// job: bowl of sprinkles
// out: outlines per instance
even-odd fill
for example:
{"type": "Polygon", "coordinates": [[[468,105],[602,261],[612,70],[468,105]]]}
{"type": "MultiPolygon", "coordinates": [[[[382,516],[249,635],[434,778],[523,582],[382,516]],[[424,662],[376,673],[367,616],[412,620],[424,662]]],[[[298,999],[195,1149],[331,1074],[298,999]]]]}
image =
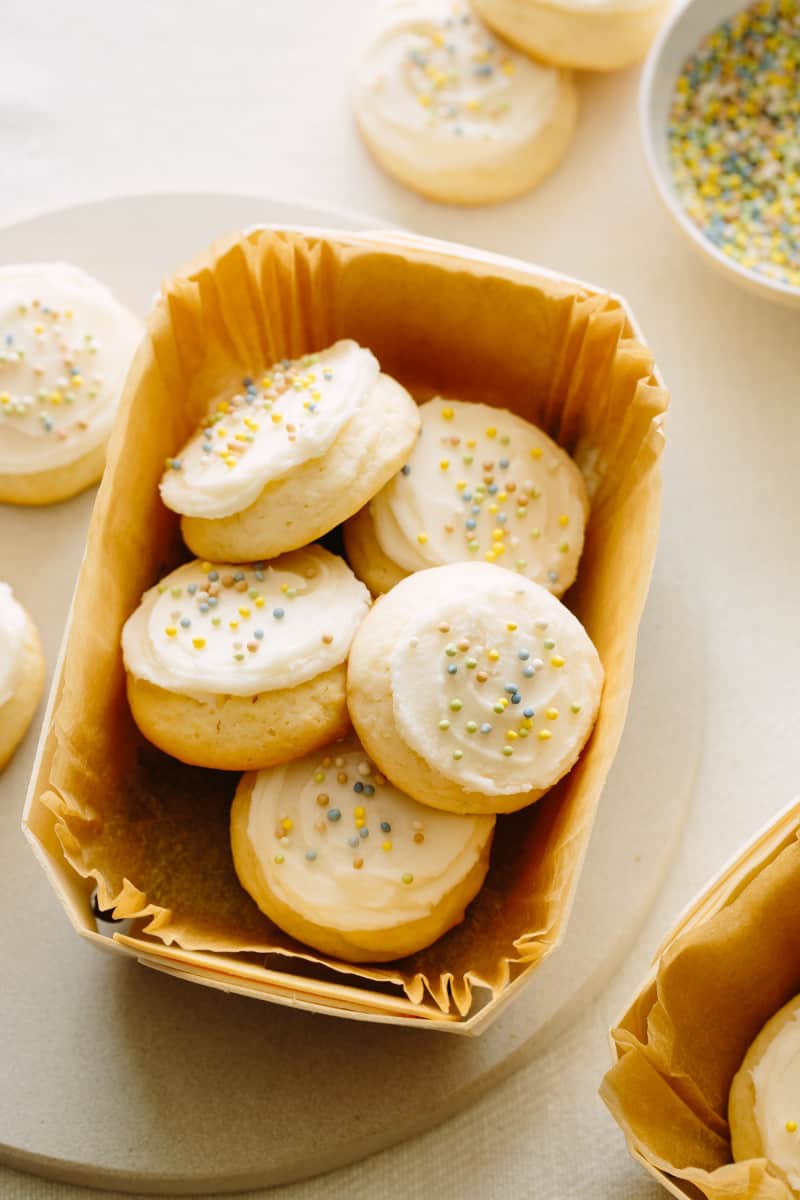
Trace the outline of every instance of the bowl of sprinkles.
{"type": "Polygon", "coordinates": [[[640,108],[645,154],[660,195],[675,219],[705,257],[747,287],[773,299],[800,306],[800,0],[760,0],[745,7],[730,0],[691,0],[673,15],[653,47],[643,75],[640,108]]]}

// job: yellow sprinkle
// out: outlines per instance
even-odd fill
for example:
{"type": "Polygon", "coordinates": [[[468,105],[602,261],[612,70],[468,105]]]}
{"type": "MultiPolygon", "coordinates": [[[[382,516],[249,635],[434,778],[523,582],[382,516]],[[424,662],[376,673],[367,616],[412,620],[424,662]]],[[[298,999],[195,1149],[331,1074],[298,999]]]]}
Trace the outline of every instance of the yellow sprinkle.
{"type": "Polygon", "coordinates": [[[559,516],[559,524],[562,528],[568,526],[569,522],[569,517],[566,513],[559,516]]]}
{"type": "Polygon", "coordinates": [[[785,1128],[787,1132],[792,1133],[797,1130],[797,1123],[793,1120],[788,1120],[785,1124],[785,1128]]]}
{"type": "Polygon", "coordinates": [[[524,718],[521,723],[521,727],[527,731],[533,728],[533,721],[529,718],[524,718]]]}
{"type": "Polygon", "coordinates": [[[231,620],[229,623],[229,628],[233,630],[238,629],[239,625],[238,620],[231,620]]]}
{"type": "Polygon", "coordinates": [[[280,821],[281,828],[287,832],[290,832],[293,828],[293,820],[289,818],[285,818],[280,821]]]}
{"type": "Polygon", "coordinates": [[[488,506],[488,510],[490,514],[495,514],[499,511],[497,503],[493,503],[488,506]]]}
{"type": "Polygon", "coordinates": [[[460,491],[466,487],[466,481],[462,480],[458,480],[455,485],[456,489],[460,491]]]}
{"type": "Polygon", "coordinates": [[[252,431],[255,432],[259,430],[259,423],[250,418],[245,418],[244,423],[247,428],[252,431]]]}
{"type": "Polygon", "coordinates": [[[430,95],[426,94],[423,94],[418,97],[420,105],[426,108],[430,107],[432,101],[430,95]]]}
{"type": "Polygon", "coordinates": [[[417,536],[418,543],[422,544],[426,544],[428,540],[428,535],[424,532],[420,532],[417,536]]]}
{"type": "Polygon", "coordinates": [[[36,324],[34,327],[34,333],[38,335],[44,332],[44,325],[40,324],[36,324]]]}
{"type": "Polygon", "coordinates": [[[506,740],[511,741],[517,740],[518,734],[513,730],[508,730],[505,735],[506,740]]]}
{"type": "Polygon", "coordinates": [[[444,407],[441,411],[441,415],[444,420],[449,421],[453,419],[454,415],[454,410],[450,407],[444,407]]]}
{"type": "Polygon", "coordinates": [[[360,829],[364,826],[365,822],[364,818],[357,818],[355,821],[355,826],[360,829]]]}
{"type": "Polygon", "coordinates": [[[487,551],[484,557],[487,562],[496,562],[497,554],[495,549],[487,551]]]}
{"type": "Polygon", "coordinates": [[[82,388],[84,380],[81,375],[71,376],[70,383],[70,387],[77,388],[82,388]]]}
{"type": "Polygon", "coordinates": [[[226,402],[222,401],[217,404],[217,412],[227,414],[230,410],[230,405],[226,402]]]}
{"type": "Polygon", "coordinates": [[[217,436],[221,438],[227,437],[227,432],[224,428],[220,426],[217,430],[217,436]]]}
{"type": "Polygon", "coordinates": [[[202,637],[195,637],[192,641],[195,648],[199,650],[204,648],[206,644],[206,639],[202,637]]]}
{"type": "Polygon", "coordinates": [[[259,596],[255,599],[254,603],[257,608],[263,608],[265,601],[263,596],[259,596]]]}
{"type": "Polygon", "coordinates": [[[391,840],[386,839],[381,845],[382,850],[387,852],[392,849],[392,844],[391,840]]]}
{"type": "Polygon", "coordinates": [[[509,632],[516,631],[518,627],[516,622],[508,622],[506,627],[509,632]]]}
{"type": "Polygon", "coordinates": [[[174,626],[169,626],[165,628],[165,632],[168,637],[175,637],[177,634],[177,628],[174,626]]]}
{"type": "Polygon", "coordinates": [[[58,406],[62,403],[63,397],[59,391],[53,391],[50,396],[50,401],[54,406],[58,406]]]}
{"type": "Polygon", "coordinates": [[[537,734],[538,739],[544,741],[549,740],[552,736],[551,730],[545,729],[540,729],[537,734]]]}
{"type": "Polygon", "coordinates": [[[507,494],[504,490],[497,495],[497,499],[500,503],[507,499],[507,494]]]}
{"type": "Polygon", "coordinates": [[[550,707],[545,711],[545,716],[550,720],[554,720],[558,718],[559,714],[559,710],[554,707],[550,707]]]}
{"type": "Polygon", "coordinates": [[[488,653],[488,657],[490,661],[495,662],[499,659],[500,656],[498,651],[495,649],[490,649],[488,653]]]}
{"type": "Polygon", "coordinates": [[[562,542],[559,546],[559,552],[563,554],[569,551],[569,542],[562,542]]]}
{"type": "Polygon", "coordinates": [[[561,656],[555,655],[551,657],[550,662],[551,666],[555,668],[560,668],[564,666],[566,660],[561,656]]]}
{"type": "Polygon", "coordinates": [[[448,459],[441,459],[439,465],[441,470],[448,470],[450,464],[448,459]]]}
{"type": "Polygon", "coordinates": [[[354,810],[354,814],[355,818],[363,818],[365,815],[365,810],[363,806],[357,806],[354,810]]]}
{"type": "Polygon", "coordinates": [[[495,437],[497,432],[496,428],[490,425],[485,431],[486,437],[491,439],[495,437]]]}
{"type": "Polygon", "coordinates": [[[467,440],[466,444],[469,449],[474,449],[476,445],[476,439],[471,438],[467,440]]]}
{"type": "Polygon", "coordinates": [[[498,556],[502,556],[506,551],[506,546],[502,543],[498,542],[495,547],[495,551],[498,556]]]}
{"type": "Polygon", "coordinates": [[[502,64],[501,70],[507,75],[513,75],[515,68],[515,64],[510,60],[502,64]]]}
{"type": "Polygon", "coordinates": [[[273,423],[280,423],[282,420],[282,414],[274,411],[271,415],[271,419],[273,423]]]}
{"type": "Polygon", "coordinates": [[[531,449],[530,453],[531,459],[537,460],[541,457],[543,452],[541,448],[537,446],[531,449]]]}
{"type": "Polygon", "coordinates": [[[503,539],[504,535],[504,530],[497,528],[492,531],[492,539],[495,541],[499,541],[503,539]]]}
{"type": "Polygon", "coordinates": [[[238,609],[239,615],[243,618],[249,618],[251,614],[251,610],[245,607],[241,607],[238,609]]]}
{"type": "Polygon", "coordinates": [[[211,563],[204,561],[201,565],[201,569],[204,573],[208,574],[212,569],[211,563]]]}

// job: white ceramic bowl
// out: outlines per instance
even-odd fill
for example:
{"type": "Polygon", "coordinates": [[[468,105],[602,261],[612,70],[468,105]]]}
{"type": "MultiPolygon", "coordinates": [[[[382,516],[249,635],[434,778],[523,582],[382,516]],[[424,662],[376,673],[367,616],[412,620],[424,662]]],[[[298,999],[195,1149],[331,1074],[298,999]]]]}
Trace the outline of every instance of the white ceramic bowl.
{"type": "Polygon", "coordinates": [[[643,71],[639,100],[640,127],[647,164],[662,200],[681,230],[705,259],[737,283],[774,301],[800,307],[800,288],[770,278],[748,269],[726,255],[701,233],[689,217],[675,189],[668,154],[668,118],[676,81],[687,58],[698,46],[702,39],[722,22],[748,6],[748,0],[687,0],[674,10],[652,47],[643,71]]]}

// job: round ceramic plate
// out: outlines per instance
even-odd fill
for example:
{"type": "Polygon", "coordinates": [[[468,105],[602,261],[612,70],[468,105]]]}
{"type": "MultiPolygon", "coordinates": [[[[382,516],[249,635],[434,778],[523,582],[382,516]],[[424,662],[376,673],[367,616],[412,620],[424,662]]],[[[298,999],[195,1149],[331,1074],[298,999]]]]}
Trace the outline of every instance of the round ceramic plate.
{"type": "MultiPolygon", "coordinates": [[[[628,726],[604,794],[565,943],[526,984],[482,1038],[467,1040],[394,1027],[337,1020],[232,996],[166,977],[92,948],[74,933],[22,836],[19,821],[35,746],[36,727],[0,780],[0,864],[6,901],[0,910],[0,938],[6,966],[0,997],[0,1039],[5,1077],[19,1086],[0,1089],[0,1162],[43,1175],[118,1190],[174,1194],[228,1191],[302,1178],[357,1159],[435,1125],[529,1060],[602,989],[624,958],[661,885],[677,842],[692,786],[702,736],[703,664],[696,655],[681,666],[683,705],[676,707],[668,681],[676,623],[695,646],[703,646],[695,588],[688,587],[679,545],[666,531],[644,619],[628,726]],[[309,1091],[325,1121],[310,1119],[309,1091]]],[[[228,230],[262,222],[359,229],[379,221],[265,198],[205,195],[123,197],[55,212],[0,231],[0,262],[66,259],[100,277],[135,311],[145,312],[161,280],[207,243],[228,230]]],[[[94,497],[90,493],[52,509],[26,510],[0,506],[0,568],[42,629],[49,666],[55,661],[94,497]]]]}

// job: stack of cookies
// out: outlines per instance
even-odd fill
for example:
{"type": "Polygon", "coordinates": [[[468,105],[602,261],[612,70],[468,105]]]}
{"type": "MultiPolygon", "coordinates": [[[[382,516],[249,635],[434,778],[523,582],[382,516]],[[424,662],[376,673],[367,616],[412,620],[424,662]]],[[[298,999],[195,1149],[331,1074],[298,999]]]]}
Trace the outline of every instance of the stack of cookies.
{"type": "Polygon", "coordinates": [[[575,462],[541,430],[507,410],[438,396],[421,405],[356,341],[342,340],[315,354],[253,365],[252,373],[210,395],[199,428],[168,458],[160,487],[162,502],[180,515],[183,540],[194,557],[156,583],[129,617],[121,634],[129,704],[140,731],[164,752],[194,766],[243,772],[231,810],[231,845],[238,878],[262,911],[286,932],[325,953],[356,962],[393,960],[429,945],[461,919],[487,873],[496,817],[533,803],[572,768],[592,730],[604,681],[599,656],[581,624],[558,598],[576,577],[588,511],[587,489],[575,462]]]}

